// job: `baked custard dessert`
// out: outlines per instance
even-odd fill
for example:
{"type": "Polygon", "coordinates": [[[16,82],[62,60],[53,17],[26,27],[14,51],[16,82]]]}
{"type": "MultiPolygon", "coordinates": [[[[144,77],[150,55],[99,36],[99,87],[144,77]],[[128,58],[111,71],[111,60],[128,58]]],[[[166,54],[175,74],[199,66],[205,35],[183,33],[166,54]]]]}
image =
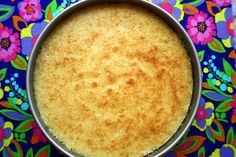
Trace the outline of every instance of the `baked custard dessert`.
{"type": "Polygon", "coordinates": [[[162,19],[139,7],[120,3],[90,6],[71,15],[59,24],[50,34],[42,46],[41,52],[37,58],[34,76],[34,89],[38,108],[42,119],[48,127],[51,133],[68,148],[77,153],[87,157],[137,157],[145,155],[162,146],[178,129],[186,115],[191,101],[193,84],[191,63],[183,44],[176,34],[162,19]]]}

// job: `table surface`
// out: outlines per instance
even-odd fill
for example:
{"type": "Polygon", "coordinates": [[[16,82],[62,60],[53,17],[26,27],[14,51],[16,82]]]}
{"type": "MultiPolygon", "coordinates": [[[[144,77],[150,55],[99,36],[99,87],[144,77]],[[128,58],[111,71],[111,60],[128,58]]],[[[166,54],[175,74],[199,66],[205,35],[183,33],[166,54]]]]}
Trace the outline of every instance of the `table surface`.
{"type": "MultiPolygon", "coordinates": [[[[234,10],[229,0],[214,0],[210,1],[202,0],[148,0],[162,7],[178,20],[188,33],[196,47],[202,67],[203,75],[203,90],[199,109],[191,127],[182,140],[177,144],[173,150],[165,155],[169,157],[175,157],[194,156],[203,157],[207,156],[216,157],[236,157],[236,55],[235,51],[236,45],[234,41],[235,32],[233,18],[232,10],[234,10]]],[[[0,3],[0,156],[9,157],[16,157],[27,156],[25,157],[63,156],[51,145],[50,145],[36,124],[30,112],[27,97],[25,83],[25,79],[28,57],[36,40],[40,33],[51,19],[61,12],[68,6],[78,1],[76,0],[1,0],[0,3]]],[[[235,0],[231,2],[236,4],[235,0]]]]}

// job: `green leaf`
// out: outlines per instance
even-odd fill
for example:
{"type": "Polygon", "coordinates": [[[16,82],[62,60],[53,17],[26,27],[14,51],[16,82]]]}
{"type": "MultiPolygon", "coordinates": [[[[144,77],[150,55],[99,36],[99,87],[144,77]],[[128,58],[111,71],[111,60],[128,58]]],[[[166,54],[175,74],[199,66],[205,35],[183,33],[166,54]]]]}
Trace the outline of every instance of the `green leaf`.
{"type": "Polygon", "coordinates": [[[186,154],[190,154],[198,150],[205,140],[206,138],[202,136],[189,136],[191,137],[187,137],[186,141],[181,145],[179,147],[175,148],[175,152],[177,153],[186,154]]]}
{"type": "Polygon", "coordinates": [[[221,142],[224,142],[225,140],[225,134],[224,129],[221,123],[215,119],[214,119],[211,125],[210,127],[209,125],[209,129],[215,139],[221,142]]]}
{"type": "Polygon", "coordinates": [[[15,69],[20,70],[26,70],[27,68],[27,63],[25,59],[26,58],[21,57],[23,56],[17,55],[17,57],[13,60],[10,61],[11,64],[15,69]]]}
{"type": "Polygon", "coordinates": [[[207,44],[210,49],[215,52],[220,53],[225,53],[226,51],[224,47],[220,41],[218,39],[214,38],[212,42],[210,42],[207,44]]]}
{"type": "Polygon", "coordinates": [[[11,18],[12,13],[13,14],[15,7],[14,6],[4,5],[0,5],[0,22],[7,20],[10,16],[11,18]]]}
{"type": "Polygon", "coordinates": [[[198,157],[205,157],[205,147],[203,145],[198,151],[198,157]]]}
{"type": "Polygon", "coordinates": [[[26,134],[25,133],[21,133],[20,135],[20,139],[23,140],[26,136],[26,134]]]}
{"type": "Polygon", "coordinates": [[[15,148],[13,149],[10,148],[12,147],[6,147],[7,151],[15,157],[23,157],[23,153],[21,145],[15,140],[13,139],[11,143],[12,143],[12,146],[13,144],[15,148]]]}
{"type": "Polygon", "coordinates": [[[215,144],[216,141],[209,129],[206,129],[206,132],[205,130],[207,138],[213,143],[215,144]]]}
{"type": "Polygon", "coordinates": [[[26,112],[25,112],[21,109],[13,102],[13,98],[8,98],[8,105],[12,107],[18,111],[20,113],[26,116],[31,117],[32,117],[32,115],[26,112]]]}
{"type": "Polygon", "coordinates": [[[1,114],[7,117],[12,120],[19,121],[21,121],[29,119],[29,117],[22,114],[14,110],[8,109],[2,109],[1,111],[0,109],[0,114],[1,114]]]}
{"type": "Polygon", "coordinates": [[[50,157],[51,152],[51,148],[49,144],[43,147],[36,153],[35,157],[50,157]]]}
{"type": "Polygon", "coordinates": [[[226,139],[226,143],[229,144],[233,144],[234,142],[234,131],[233,127],[230,127],[230,129],[228,131],[226,139]]]}
{"type": "Polygon", "coordinates": [[[212,90],[203,90],[202,93],[203,95],[212,100],[217,101],[223,101],[228,99],[229,97],[222,95],[221,94],[216,92],[212,90]]]}
{"type": "Polygon", "coordinates": [[[225,119],[226,117],[226,113],[222,112],[224,113],[221,113],[220,117],[222,118],[220,119],[225,119]]]}
{"type": "Polygon", "coordinates": [[[4,152],[6,151],[2,151],[2,155],[3,157],[7,157],[6,153],[4,152]]]}
{"type": "Polygon", "coordinates": [[[220,112],[226,112],[230,110],[231,108],[232,110],[232,107],[230,103],[235,100],[232,99],[228,99],[226,100],[219,104],[219,105],[216,109],[215,111],[220,112]]]}
{"type": "Polygon", "coordinates": [[[27,98],[27,94],[26,90],[24,90],[22,89],[21,91],[23,95],[24,98],[27,98]]]}
{"type": "Polygon", "coordinates": [[[185,3],[182,4],[189,4],[197,6],[201,5],[205,0],[192,0],[194,1],[189,1],[185,3]]]}
{"type": "Polygon", "coordinates": [[[223,57],[223,66],[225,73],[229,76],[231,76],[231,72],[235,73],[235,72],[230,64],[231,63],[228,63],[223,57]]]}
{"type": "Polygon", "coordinates": [[[4,80],[5,77],[7,72],[7,68],[4,68],[0,70],[0,81],[4,80]]]}
{"type": "Polygon", "coordinates": [[[200,56],[200,62],[202,62],[204,58],[205,50],[200,51],[198,53],[199,58],[200,56]]]}
{"type": "Polygon", "coordinates": [[[32,147],[27,151],[26,156],[27,157],[34,157],[34,153],[32,147]]]}
{"type": "Polygon", "coordinates": [[[22,122],[16,127],[15,131],[20,132],[26,132],[30,130],[31,128],[32,130],[32,127],[31,122],[35,121],[31,118],[31,119],[26,120],[22,122]]]}
{"type": "Polygon", "coordinates": [[[19,138],[19,134],[18,133],[14,133],[14,136],[16,139],[19,138]]]}
{"type": "Polygon", "coordinates": [[[232,98],[232,95],[225,94],[225,93],[220,90],[212,83],[211,79],[207,79],[208,86],[212,87],[216,92],[217,90],[217,93],[221,93],[220,94],[229,98],[232,98]]]}
{"type": "Polygon", "coordinates": [[[181,141],[175,146],[175,149],[179,147],[184,144],[187,138],[189,131],[189,129],[185,134],[181,141]]]}
{"type": "Polygon", "coordinates": [[[236,72],[231,72],[231,76],[232,82],[235,88],[236,86],[236,72]]]}
{"type": "Polygon", "coordinates": [[[56,0],[52,0],[46,8],[45,13],[45,19],[50,20],[52,19],[50,19],[52,15],[48,15],[51,14],[57,10],[57,1],[56,0]]]}

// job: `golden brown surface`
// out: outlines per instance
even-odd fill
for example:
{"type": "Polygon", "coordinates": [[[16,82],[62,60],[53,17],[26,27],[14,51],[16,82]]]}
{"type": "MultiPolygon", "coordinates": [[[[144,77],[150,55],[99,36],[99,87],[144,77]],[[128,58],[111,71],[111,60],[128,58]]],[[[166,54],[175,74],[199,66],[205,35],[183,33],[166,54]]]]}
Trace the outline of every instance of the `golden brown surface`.
{"type": "Polygon", "coordinates": [[[42,117],[52,133],[69,148],[83,155],[93,157],[134,157],[141,156],[161,146],[176,132],[186,114],[190,102],[192,91],[192,73],[189,58],[181,42],[173,31],[159,18],[140,8],[123,4],[94,6],[74,14],[60,24],[42,46],[42,50],[37,60],[35,72],[35,91],[38,107],[42,117]]]}

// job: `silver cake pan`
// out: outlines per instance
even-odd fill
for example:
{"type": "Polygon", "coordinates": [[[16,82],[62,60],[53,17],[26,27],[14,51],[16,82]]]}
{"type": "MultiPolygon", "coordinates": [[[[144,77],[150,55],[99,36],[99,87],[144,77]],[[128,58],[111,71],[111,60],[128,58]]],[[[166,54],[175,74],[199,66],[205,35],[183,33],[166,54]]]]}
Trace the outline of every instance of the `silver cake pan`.
{"type": "MultiPolygon", "coordinates": [[[[82,156],[70,150],[53,136],[41,118],[37,107],[37,103],[35,99],[33,85],[35,64],[37,56],[40,52],[40,48],[43,43],[52,30],[64,19],[69,15],[79,10],[92,5],[107,3],[128,3],[134,5],[140,6],[146,9],[160,17],[176,32],[183,41],[191,59],[193,75],[193,91],[192,98],[187,115],[181,125],[173,136],[163,145],[148,155],[148,156],[152,157],[156,157],[161,156],[168,152],[172,148],[179,142],[190,126],[194,118],[198,107],[201,94],[202,81],[201,72],[201,68],[196,50],[190,38],[182,26],[170,15],[166,11],[159,7],[145,0],[84,0],[76,3],[70,6],[53,19],[46,27],[39,37],[35,44],[30,57],[28,65],[26,83],[27,87],[27,91],[30,107],[33,115],[37,123],[44,134],[53,145],[65,155],[73,157],[78,156],[82,156]]],[[[172,51],[178,51],[177,49],[172,51]]]]}

